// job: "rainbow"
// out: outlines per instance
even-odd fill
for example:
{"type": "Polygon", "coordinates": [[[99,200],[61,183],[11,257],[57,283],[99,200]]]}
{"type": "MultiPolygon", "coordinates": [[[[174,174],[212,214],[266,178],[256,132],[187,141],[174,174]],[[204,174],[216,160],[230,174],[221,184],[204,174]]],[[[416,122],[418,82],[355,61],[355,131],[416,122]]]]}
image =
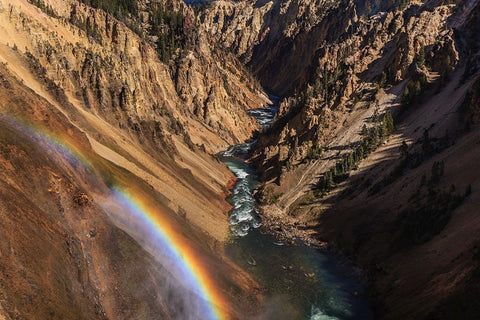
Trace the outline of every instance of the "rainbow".
{"type": "MultiPolygon", "coordinates": [[[[128,218],[122,221],[133,222],[143,233],[149,235],[148,240],[154,243],[154,252],[158,253],[157,259],[172,274],[176,277],[178,282],[187,290],[197,298],[195,311],[202,312],[195,315],[196,318],[208,320],[219,320],[228,319],[229,317],[224,299],[202,262],[202,260],[187,242],[186,238],[182,237],[159,207],[149,200],[140,192],[124,187],[117,182],[110,187],[111,195],[116,207],[120,209],[113,215],[120,216],[128,215],[128,218]]],[[[0,113],[0,120],[28,136],[38,144],[62,155],[62,157],[75,167],[79,165],[92,171],[94,167],[92,163],[74,143],[70,142],[68,136],[62,137],[51,132],[46,128],[0,113]]],[[[100,207],[106,208],[99,203],[100,207]]]]}
{"type": "Polygon", "coordinates": [[[93,165],[83,154],[80,149],[76,144],[69,142],[68,134],[64,137],[51,133],[45,128],[38,124],[28,122],[22,119],[13,117],[0,112],[0,120],[16,130],[21,132],[30,138],[38,144],[44,146],[47,150],[60,153],[64,159],[68,161],[71,165],[75,166],[79,164],[85,168],[93,169],[93,165]]]}
{"type": "Polygon", "coordinates": [[[133,219],[149,229],[149,234],[155,236],[156,244],[162,247],[164,256],[175,264],[180,270],[173,272],[184,279],[179,279],[184,284],[190,284],[190,290],[198,296],[208,303],[204,305],[204,315],[205,319],[226,319],[227,317],[222,311],[221,307],[223,299],[217,290],[210,276],[202,266],[199,258],[182,237],[177,234],[174,229],[159,211],[157,207],[153,205],[147,200],[140,197],[138,193],[116,187],[114,187],[113,192],[120,205],[131,213],[133,219]]]}

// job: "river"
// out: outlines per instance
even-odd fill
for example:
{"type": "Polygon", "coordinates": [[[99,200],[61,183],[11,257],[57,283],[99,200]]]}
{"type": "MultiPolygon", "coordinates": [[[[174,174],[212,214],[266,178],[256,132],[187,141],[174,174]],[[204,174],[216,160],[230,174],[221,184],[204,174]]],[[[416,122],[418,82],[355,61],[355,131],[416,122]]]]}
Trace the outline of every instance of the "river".
{"type": "MultiPolygon", "coordinates": [[[[330,253],[300,244],[296,245],[288,245],[278,242],[272,237],[260,231],[261,221],[255,200],[252,194],[258,184],[258,178],[253,168],[244,162],[256,140],[251,140],[246,143],[234,146],[219,155],[238,179],[229,200],[233,208],[229,214],[229,218],[232,240],[227,247],[227,254],[236,263],[252,275],[264,289],[266,300],[265,306],[259,317],[268,320],[281,320],[360,319],[364,320],[373,319],[371,310],[367,302],[363,297],[364,288],[355,278],[352,271],[342,264],[330,253]]],[[[278,105],[276,104],[268,108],[249,111],[263,127],[268,126],[273,122],[275,114],[278,110],[278,105]]]]}

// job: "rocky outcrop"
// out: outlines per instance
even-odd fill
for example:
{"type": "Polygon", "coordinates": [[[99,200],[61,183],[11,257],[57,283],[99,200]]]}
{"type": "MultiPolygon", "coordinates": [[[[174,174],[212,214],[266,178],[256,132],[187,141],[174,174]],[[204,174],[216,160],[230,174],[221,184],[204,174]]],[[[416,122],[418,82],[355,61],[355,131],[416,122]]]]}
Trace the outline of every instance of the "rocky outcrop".
{"type": "MultiPolygon", "coordinates": [[[[454,70],[459,58],[453,39],[453,32],[449,30],[445,20],[452,12],[450,6],[440,6],[430,11],[425,7],[414,6],[405,9],[387,12],[378,12],[372,15],[359,18],[354,14],[355,23],[340,36],[332,39],[317,49],[317,58],[312,62],[316,67],[314,79],[301,94],[284,102],[275,128],[261,137],[256,158],[257,163],[265,163],[267,168],[273,166],[263,177],[267,180],[288,174],[282,169],[293,167],[307,161],[312,160],[312,155],[322,149],[342,147],[343,153],[357,146],[361,138],[360,133],[363,123],[369,126],[364,117],[359,124],[353,126],[365,109],[370,109],[372,115],[378,107],[384,108],[381,102],[383,94],[380,88],[388,83],[394,84],[404,80],[417,77],[416,72],[429,79],[438,74],[445,75],[454,70]],[[347,127],[354,128],[349,139],[344,139],[346,123],[350,123],[347,127]],[[422,69],[428,64],[428,76],[422,69]],[[417,66],[420,62],[421,68],[417,66]]],[[[338,156],[337,151],[331,151],[331,156],[338,156]]]]}
{"type": "MultiPolygon", "coordinates": [[[[258,126],[250,117],[245,114],[245,110],[265,106],[265,101],[259,98],[262,90],[256,83],[250,82],[251,78],[247,71],[232,54],[226,53],[205,35],[199,34],[199,40],[200,44],[195,51],[187,55],[180,62],[175,72],[175,83],[181,102],[185,104],[186,109],[198,122],[206,125],[222,139],[230,144],[234,144],[247,139],[258,126]]],[[[197,133],[191,132],[194,142],[205,145],[211,151],[218,152],[221,148],[225,149],[225,143],[220,144],[215,141],[208,141],[216,138],[200,139],[197,133]]],[[[192,130],[191,125],[184,125],[187,131],[192,130]]]]}
{"type": "MultiPolygon", "coordinates": [[[[230,59],[225,55],[213,58],[214,54],[211,41],[204,37],[198,40],[199,44],[183,58],[179,57],[177,69],[172,72],[170,67],[160,62],[154,47],[120,22],[104,12],[73,3],[71,9],[60,21],[76,39],[60,38],[54,33],[39,33],[28,48],[45,70],[48,77],[57,82],[59,86],[76,97],[80,97],[85,107],[99,114],[109,122],[127,130],[145,132],[146,140],[150,140],[150,130],[144,125],[148,122],[157,122],[161,128],[173,127],[176,131],[199,145],[205,144],[208,150],[217,152],[228,145],[247,139],[256,127],[254,121],[245,113],[245,109],[260,106],[264,103],[257,95],[258,88],[251,84],[251,89],[247,88],[245,83],[239,84],[243,70],[238,69],[239,65],[231,64],[230,69],[217,64],[230,59]],[[200,107],[207,113],[207,117],[199,117],[193,112],[200,107]],[[185,97],[187,92],[193,95],[195,101],[187,101],[185,97]],[[181,71],[190,73],[189,78],[176,73],[181,71]],[[242,121],[246,126],[234,126],[235,121],[242,121]],[[230,81],[208,81],[211,79],[226,78],[230,81]],[[191,62],[200,59],[200,63],[195,64],[191,62]],[[201,128],[206,124],[207,131],[201,128]],[[177,109],[178,104],[185,106],[177,109]],[[228,111],[221,115],[222,110],[228,111]],[[235,119],[228,119],[230,115],[235,119]]],[[[20,12],[17,16],[14,10],[9,19],[14,23],[22,20],[22,27],[30,35],[42,26],[20,12]]]]}
{"type": "MultiPolygon", "coordinates": [[[[142,31],[150,28],[146,3],[140,2],[139,27],[127,26],[136,19],[133,15],[120,20],[105,12],[74,1],[33,1],[1,0],[5,9],[0,11],[0,94],[1,168],[0,204],[2,233],[9,233],[2,245],[0,316],[14,319],[24,317],[66,319],[185,318],[177,314],[186,308],[173,297],[178,296],[168,284],[172,270],[164,269],[152,253],[151,236],[114,216],[120,205],[110,203],[115,186],[136,191],[137,198],[148,201],[153,211],[157,210],[171,222],[186,248],[198,253],[199,259],[222,275],[218,290],[240,305],[255,305],[257,298],[245,300],[255,286],[250,277],[229,262],[222,249],[228,235],[227,213],[230,207],[225,198],[234,175],[211,154],[248,138],[258,126],[245,110],[265,104],[260,88],[233,55],[224,53],[208,35],[197,35],[193,46],[172,52],[163,63],[152,35],[142,37],[142,31]],[[145,287],[139,293],[138,284],[145,287]]],[[[234,304],[226,303],[224,312],[235,318],[246,317],[234,304]]],[[[184,10],[184,6],[179,0],[162,4],[170,10],[184,10]]]]}
{"type": "MultiPolygon", "coordinates": [[[[111,186],[125,183],[124,187],[139,190],[131,197],[148,199],[156,210],[161,210],[164,221],[176,221],[171,227],[177,230],[191,250],[199,252],[198,261],[212,267],[219,273],[236,275],[228,280],[215,282],[219,290],[242,305],[254,303],[255,292],[248,293],[248,302],[241,292],[256,286],[244,273],[223,257],[221,243],[213,241],[203,230],[191,226],[191,211],[183,210],[184,217],[178,217],[176,212],[169,208],[169,199],[160,195],[149,185],[130,172],[104,159],[92,148],[86,135],[54,106],[24,85],[1,64],[0,69],[0,177],[0,232],[4,235],[0,245],[2,261],[0,267],[1,317],[7,319],[29,318],[36,319],[106,319],[133,318],[184,318],[183,312],[191,307],[192,302],[181,288],[165,261],[160,261],[152,248],[151,235],[139,234],[142,230],[122,225],[115,217],[116,208],[108,205],[112,198],[111,186]],[[229,294],[233,287],[238,292],[229,294]]],[[[222,311],[237,319],[244,317],[237,308],[224,305],[222,311]]],[[[209,195],[197,182],[200,192],[209,195]]],[[[189,175],[190,183],[195,183],[193,176],[189,175]]],[[[215,223],[213,218],[208,221],[215,223]]]]}
{"type": "Polygon", "coordinates": [[[223,1],[216,2],[201,15],[202,28],[214,35],[226,46],[232,49],[252,70],[266,87],[279,95],[293,92],[296,88],[304,86],[311,76],[316,67],[310,63],[314,61],[317,48],[328,38],[332,38],[343,31],[351,22],[343,19],[349,15],[334,16],[334,12],[353,9],[350,3],[325,0],[317,1],[295,1],[269,2],[263,1],[251,2],[245,1],[236,3],[223,1]],[[334,26],[327,25],[334,19],[339,22],[334,26]]]}
{"type": "Polygon", "coordinates": [[[324,6],[314,14],[301,15],[302,9],[318,2],[305,0],[266,4],[262,2],[213,5],[204,13],[208,31],[215,35],[262,75],[269,74],[270,79],[261,78],[269,87],[286,96],[275,124],[261,134],[251,161],[257,165],[265,183],[258,195],[263,207],[264,219],[284,241],[290,237],[335,243],[341,250],[359,261],[368,274],[381,317],[386,319],[451,317],[455,314],[474,319],[480,312],[477,304],[470,308],[456,308],[454,303],[468,299],[479,288],[467,284],[477,278],[478,262],[472,264],[478,244],[478,227],[467,222],[475,220],[473,205],[478,199],[478,193],[472,192],[480,180],[478,174],[469,174],[468,163],[475,161],[475,152],[470,149],[479,133],[477,126],[478,40],[475,36],[478,1],[342,1],[324,6]],[[240,25],[257,34],[254,41],[237,30],[240,25]],[[217,20],[223,26],[221,30],[212,27],[217,20]],[[232,31],[243,41],[233,41],[232,31]],[[258,69],[257,61],[266,61],[258,69]],[[448,301],[449,307],[443,308],[443,301],[448,301]],[[255,20],[253,11],[260,17],[255,20]]]}
{"type": "Polygon", "coordinates": [[[177,211],[180,205],[192,218],[192,223],[209,229],[208,233],[224,239],[227,233],[226,214],[229,207],[221,195],[226,192],[225,186],[233,177],[229,171],[208,153],[215,153],[250,137],[257,124],[245,111],[249,108],[259,107],[265,103],[260,94],[260,89],[237,60],[217,47],[209,37],[198,35],[195,44],[190,50],[180,51],[166,64],[159,60],[157,49],[148,38],[142,38],[124,24],[107,13],[73,1],[55,3],[50,16],[34,6],[10,1],[4,5],[10,8],[2,12],[3,58],[34,90],[58,107],[77,126],[86,132],[97,151],[111,161],[135,171],[171,201],[171,207],[177,211]],[[215,216],[219,225],[206,224],[201,218],[201,212],[215,216]],[[183,178],[185,170],[193,174],[192,185],[185,185],[183,178]],[[191,193],[191,189],[200,190],[200,195],[191,193]],[[188,193],[187,200],[182,195],[188,193]]]}
{"type": "Polygon", "coordinates": [[[440,33],[444,30],[442,18],[449,15],[450,7],[446,5],[442,6],[431,2],[421,6],[413,2],[403,2],[403,6],[397,7],[390,1],[363,2],[359,1],[325,1],[286,1],[278,3],[260,1],[255,3],[243,2],[232,3],[223,1],[214,3],[201,14],[202,27],[208,32],[214,35],[226,46],[233,50],[253,71],[270,90],[282,96],[291,95],[296,90],[305,90],[308,83],[312,84],[319,75],[318,70],[333,69],[343,61],[345,57],[350,56],[347,66],[355,65],[355,73],[360,73],[372,62],[381,55],[385,57],[381,63],[388,64],[400,73],[393,75],[398,80],[404,78],[410,65],[421,48],[431,46],[440,41],[440,33]],[[388,59],[388,55],[396,49],[404,52],[388,59]]]}

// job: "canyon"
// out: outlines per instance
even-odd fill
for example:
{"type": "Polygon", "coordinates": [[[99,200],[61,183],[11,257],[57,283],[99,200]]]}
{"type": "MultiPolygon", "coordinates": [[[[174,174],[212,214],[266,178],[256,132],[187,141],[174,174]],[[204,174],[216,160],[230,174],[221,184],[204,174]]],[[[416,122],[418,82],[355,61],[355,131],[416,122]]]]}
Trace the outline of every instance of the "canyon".
{"type": "MultiPolygon", "coordinates": [[[[131,189],[132,194],[140,194],[162,210],[188,245],[203,254],[204,268],[215,270],[220,274],[237,274],[221,281],[225,290],[252,305],[259,302],[255,282],[226,258],[220,259],[228,233],[227,214],[231,206],[225,200],[234,175],[211,154],[248,137],[258,126],[246,113],[247,109],[263,105],[266,99],[259,86],[239,78],[248,76],[236,60],[219,54],[212,41],[203,38],[178,64],[174,75],[167,64],[161,62],[153,44],[104,11],[73,1],[47,2],[53,13],[48,14],[27,1],[2,1],[0,16],[2,36],[0,46],[1,77],[2,161],[2,317],[9,320],[21,317],[70,319],[79,318],[180,318],[178,314],[188,301],[175,302],[178,292],[168,286],[170,270],[165,270],[148,247],[149,240],[142,230],[128,229],[108,204],[112,196],[112,186],[131,189]],[[94,24],[95,38],[82,26],[94,24]]],[[[221,311],[238,318],[244,311],[227,302],[221,311]]]]}
{"type": "Polygon", "coordinates": [[[270,319],[264,309],[266,292],[247,268],[232,260],[228,253],[235,241],[229,226],[230,194],[237,178],[219,158],[218,153],[256,137],[248,163],[256,168],[261,183],[254,193],[259,205],[260,229],[285,244],[303,243],[333,253],[362,271],[357,275],[367,286],[375,316],[381,319],[477,319],[480,314],[479,292],[480,249],[480,172],[478,168],[480,63],[480,3],[476,0],[349,0],[213,1],[190,6],[179,0],[144,1],[0,0],[0,318],[8,319],[270,319]],[[282,98],[274,123],[262,129],[250,111],[273,104],[266,90],[282,98]]]}
{"type": "Polygon", "coordinates": [[[214,35],[257,73],[266,87],[288,98],[282,104],[278,118],[272,127],[261,134],[251,161],[258,167],[264,183],[258,194],[262,207],[264,225],[284,241],[300,239],[308,243],[329,247],[354,259],[365,271],[364,276],[371,285],[377,314],[381,319],[473,319],[479,316],[479,303],[474,297],[478,292],[478,197],[473,190],[478,188],[478,170],[476,164],[478,129],[475,116],[479,101],[475,99],[479,78],[477,25],[479,5],[476,1],[300,1],[214,2],[202,17],[207,31],[214,35]]]}

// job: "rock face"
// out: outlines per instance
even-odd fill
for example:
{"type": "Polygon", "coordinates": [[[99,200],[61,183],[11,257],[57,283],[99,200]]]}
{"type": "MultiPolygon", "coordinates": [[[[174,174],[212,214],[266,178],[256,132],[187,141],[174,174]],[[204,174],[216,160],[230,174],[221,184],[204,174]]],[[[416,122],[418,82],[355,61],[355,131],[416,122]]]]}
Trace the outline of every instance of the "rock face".
{"type": "Polygon", "coordinates": [[[284,95],[292,92],[296,88],[306,84],[315,69],[315,65],[310,65],[316,55],[316,49],[329,37],[334,37],[337,32],[341,32],[350,21],[338,21],[338,25],[329,29],[323,22],[348,16],[336,17],[330,15],[341,7],[346,10],[352,10],[351,6],[342,2],[326,0],[317,1],[289,1],[273,2],[259,1],[255,2],[243,1],[234,3],[223,1],[216,2],[201,17],[202,25],[206,31],[218,37],[225,45],[233,50],[241,60],[248,64],[264,85],[278,95],[284,95]]]}
{"type": "Polygon", "coordinates": [[[249,81],[249,76],[235,58],[219,50],[208,37],[199,36],[195,47],[181,55],[168,65],[161,62],[152,44],[103,11],[90,8],[75,2],[58,2],[53,18],[46,15],[37,8],[12,1],[4,4],[10,8],[2,13],[3,59],[15,68],[22,63],[22,70],[12,69],[38,93],[54,103],[76,125],[86,132],[95,149],[109,160],[135,171],[172,201],[171,207],[176,211],[180,205],[192,216],[193,224],[208,226],[200,217],[199,212],[209,212],[218,218],[219,228],[212,226],[207,232],[223,240],[227,229],[225,215],[228,205],[219,195],[225,193],[224,187],[232,177],[226,168],[205,153],[215,153],[248,138],[257,126],[245,110],[263,105],[257,86],[249,81]],[[190,200],[182,199],[181,194],[190,193],[180,177],[184,171],[191,171],[209,197],[189,196],[190,200]],[[208,205],[206,198],[216,199],[216,206],[208,205]],[[168,173],[161,178],[155,171],[168,173]]]}
{"type": "Polygon", "coordinates": [[[267,87],[285,97],[276,124],[260,136],[252,161],[258,166],[265,184],[259,197],[263,204],[265,222],[280,230],[278,236],[302,238],[306,241],[331,241],[364,266],[371,282],[373,295],[378,301],[378,314],[384,319],[423,319],[476,318],[480,313],[479,304],[468,298],[478,294],[477,277],[479,265],[476,253],[480,241],[475,206],[479,196],[475,190],[480,180],[477,170],[473,173],[469,166],[479,154],[471,148],[478,137],[478,36],[478,1],[327,1],[294,0],[277,2],[215,2],[202,15],[205,30],[214,35],[249,65],[267,87]]]}
{"type": "Polygon", "coordinates": [[[432,2],[421,6],[412,1],[409,10],[405,10],[410,1],[405,2],[400,8],[391,1],[330,1],[326,0],[312,1],[294,1],[269,2],[261,1],[254,2],[242,1],[233,3],[222,1],[216,2],[201,15],[202,27],[208,32],[216,36],[223,44],[233,50],[241,60],[248,64],[253,71],[266,86],[280,96],[291,95],[295,90],[303,89],[319,77],[318,70],[333,69],[341,63],[346,63],[346,67],[355,65],[357,74],[370,63],[369,59],[379,56],[381,51],[393,52],[395,48],[407,51],[395,56],[396,61],[382,61],[391,64],[391,68],[399,71],[397,79],[404,77],[408,67],[421,47],[428,46],[439,41],[439,34],[444,30],[442,17],[449,15],[450,6],[438,6],[432,2]],[[354,52],[356,57],[350,57],[354,52]],[[348,56],[350,61],[344,61],[348,56]]]}
{"type": "MultiPolygon", "coordinates": [[[[299,59],[299,61],[310,61],[308,70],[314,69],[313,77],[302,94],[293,99],[286,99],[279,114],[281,118],[275,130],[261,138],[256,158],[263,163],[271,162],[273,167],[264,177],[265,181],[281,175],[281,168],[303,162],[311,158],[316,151],[331,144],[336,135],[341,139],[341,143],[356,145],[361,137],[359,133],[364,121],[355,121],[361,116],[371,116],[377,108],[377,113],[384,109],[381,86],[388,82],[397,83],[423,74],[428,81],[433,78],[453,71],[459,59],[453,40],[453,32],[448,29],[445,19],[453,12],[450,6],[440,6],[430,11],[413,5],[407,9],[378,13],[358,18],[355,7],[350,8],[351,13],[342,9],[333,10],[334,14],[341,15],[336,21],[348,20],[345,24],[350,26],[339,31],[335,37],[330,31],[325,43],[317,46],[314,58],[309,60],[299,59]],[[425,72],[415,66],[419,55],[423,55],[422,64],[429,64],[429,70],[425,72]],[[338,135],[349,126],[349,137],[338,135]],[[355,122],[355,126],[346,123],[355,122]]],[[[337,30],[337,26],[328,26],[329,20],[321,20],[322,29],[330,28],[337,30]]],[[[318,35],[307,32],[309,38],[316,39],[318,35]]],[[[299,90],[306,85],[299,85],[299,90]]]]}
{"type": "MultiPolygon", "coordinates": [[[[171,53],[170,60],[162,63],[154,37],[145,35],[149,28],[147,2],[139,2],[139,19],[129,16],[122,22],[105,12],[74,1],[36,1],[4,0],[0,16],[0,138],[0,228],[5,237],[1,244],[0,316],[7,319],[130,319],[183,318],[178,314],[185,306],[171,298],[179,293],[169,291],[170,272],[158,262],[142,232],[119,221],[108,206],[115,184],[132,191],[166,216],[188,247],[200,257],[207,269],[219,270],[219,292],[239,306],[250,305],[255,310],[256,296],[248,297],[255,285],[247,275],[230,263],[223,252],[223,245],[228,235],[227,213],[230,207],[225,198],[234,175],[211,154],[248,138],[258,126],[245,110],[265,105],[261,89],[234,56],[217,47],[208,35],[196,34],[193,47],[171,53]],[[127,27],[133,21],[138,22],[139,28],[127,27]],[[42,139],[52,140],[53,145],[45,145],[42,139]],[[136,289],[145,283],[141,293],[136,289]]],[[[231,303],[226,303],[223,311],[234,319],[247,316],[231,303]]],[[[163,2],[166,10],[190,12],[181,1],[163,2]]]]}
{"type": "MultiPolygon", "coordinates": [[[[140,131],[148,123],[161,122],[159,118],[166,118],[171,122],[163,125],[171,127],[198,145],[206,144],[207,149],[217,153],[228,145],[247,139],[256,126],[253,120],[245,113],[245,109],[260,106],[264,103],[258,96],[253,84],[241,80],[244,74],[238,63],[230,62],[228,68],[226,61],[233,61],[227,54],[216,52],[212,41],[205,37],[201,37],[197,40],[199,44],[183,56],[179,57],[176,65],[170,67],[160,62],[154,49],[147,41],[142,39],[111,16],[102,11],[72,3],[71,10],[59,21],[70,34],[58,38],[58,31],[35,37],[27,48],[38,59],[38,63],[45,69],[46,75],[62,88],[81,100],[84,107],[100,115],[110,123],[124,129],[140,131]],[[85,31],[76,26],[89,26],[85,31]],[[246,126],[234,126],[241,121],[246,126]],[[65,24],[65,19],[75,24],[65,24]],[[202,128],[206,123],[208,130],[202,128]]],[[[33,39],[31,35],[43,27],[24,14],[13,12],[8,19],[14,23],[22,22],[22,28],[33,39]]]]}
{"type": "MultiPolygon", "coordinates": [[[[178,220],[177,213],[167,207],[169,201],[152,193],[152,188],[133,174],[103,159],[91,148],[88,138],[55,107],[26,87],[2,65],[0,69],[0,100],[9,107],[1,110],[0,131],[1,135],[0,160],[0,229],[4,237],[0,244],[2,261],[0,279],[2,300],[0,313],[5,320],[25,317],[33,319],[99,319],[180,317],[177,313],[188,307],[178,298],[179,292],[171,273],[141,241],[127,228],[128,233],[119,228],[106,204],[111,195],[109,185],[122,180],[128,181],[128,188],[137,188],[170,218],[178,220]],[[76,152],[81,152],[90,165],[86,167],[82,162],[66,156],[74,145],[76,152]],[[48,131],[48,137],[60,137],[65,149],[55,147],[54,138],[41,138],[48,131]]],[[[218,255],[223,255],[219,242],[213,250],[211,238],[197,229],[193,230],[184,219],[176,226],[187,230],[191,249],[202,253],[202,261],[220,273],[242,275],[240,271],[226,260],[218,261],[218,255]]],[[[227,285],[245,289],[254,285],[247,277],[240,281],[233,278],[227,285]]],[[[239,312],[226,306],[225,312],[240,318],[239,312]]],[[[248,303],[239,295],[234,298],[243,303],[248,303]]]]}

